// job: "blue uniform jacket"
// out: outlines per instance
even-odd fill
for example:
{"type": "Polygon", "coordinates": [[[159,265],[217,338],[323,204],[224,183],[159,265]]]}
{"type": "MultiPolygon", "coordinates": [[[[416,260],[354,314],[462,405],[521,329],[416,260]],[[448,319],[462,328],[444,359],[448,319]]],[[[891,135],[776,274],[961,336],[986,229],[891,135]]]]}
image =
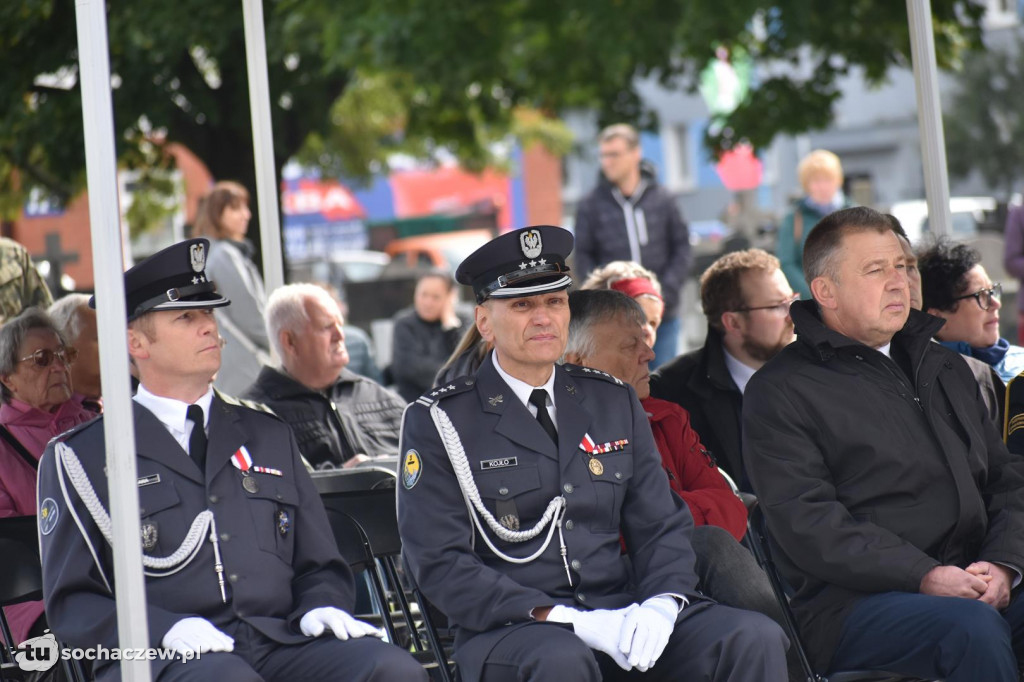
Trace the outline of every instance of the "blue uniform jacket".
{"type": "MultiPolygon", "coordinates": [[[[206,485],[199,468],[152,413],[137,403],[134,408],[140,511],[144,535],[156,533],[156,543],[146,554],[158,557],[170,556],[179,546],[197,514],[207,508],[214,511],[224,569],[228,604],[222,604],[211,543],[205,539],[197,557],[184,569],[170,576],[145,578],[150,646],[159,647],[166,631],[183,617],[202,616],[224,631],[241,619],[272,640],[287,644],[310,640],[298,630],[298,620],[313,607],[332,606],[351,611],[353,600],[353,574],[338,552],[321,501],[301,461],[291,430],[275,416],[227,401],[218,393],[212,402],[208,430],[206,485]],[[256,465],[277,469],[282,475],[253,473],[259,489],[253,494],[242,487],[242,472],[229,462],[243,444],[256,465]]],[[[57,518],[41,525],[41,547],[46,608],[49,627],[70,647],[117,646],[116,608],[61,492],[55,465],[54,442],[50,443],[39,465],[39,512],[57,518]]],[[[109,511],[102,416],[62,437],[78,456],[105,508],[109,511]]],[[[113,586],[112,552],[68,480],[68,491],[108,579],[113,586]]],[[[117,678],[117,667],[109,665],[97,672],[117,678]]],[[[154,680],[169,661],[153,662],[154,680]]]]}
{"type": "MultiPolygon", "coordinates": [[[[428,393],[406,410],[402,439],[403,467],[397,507],[404,552],[421,590],[461,629],[459,641],[508,624],[530,622],[533,607],[563,603],[578,608],[619,608],[661,593],[696,595],[694,558],[689,539],[693,523],[686,505],[670,491],[645,413],[631,388],[601,372],[567,365],[556,368],[554,388],[559,444],[557,448],[536,420],[498,374],[491,360],[485,360],[476,377],[462,378],[428,393]],[[497,518],[513,503],[523,531],[534,526],[552,497],[563,494],[568,501],[563,530],[574,580],[571,588],[560,554],[557,532],[542,556],[527,564],[508,563],[495,555],[474,530],[449,458],[433,423],[428,405],[435,401],[448,414],[460,436],[484,504],[497,518]],[[604,469],[600,475],[593,473],[580,444],[586,434],[598,445],[623,441],[618,449],[597,456],[604,469]],[[409,451],[413,451],[420,470],[409,472],[409,451]],[[621,554],[620,532],[629,548],[628,558],[621,554]]],[[[505,543],[488,531],[492,540],[503,552],[522,558],[541,547],[547,531],[525,543],[505,543]]]]}

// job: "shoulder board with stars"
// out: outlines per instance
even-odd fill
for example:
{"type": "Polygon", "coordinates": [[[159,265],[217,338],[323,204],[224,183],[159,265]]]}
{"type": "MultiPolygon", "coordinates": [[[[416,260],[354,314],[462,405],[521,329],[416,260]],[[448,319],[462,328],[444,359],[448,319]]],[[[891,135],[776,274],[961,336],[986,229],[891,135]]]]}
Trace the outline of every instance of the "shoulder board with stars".
{"type": "Polygon", "coordinates": [[[563,366],[566,372],[575,377],[587,377],[601,379],[621,386],[624,385],[620,379],[600,370],[590,368],[566,363],[563,366]]]}
{"type": "Polygon", "coordinates": [[[425,393],[414,402],[425,407],[430,407],[435,403],[446,397],[452,396],[470,389],[474,385],[475,381],[472,377],[467,377],[463,376],[456,379],[449,383],[435,387],[425,393]]]}

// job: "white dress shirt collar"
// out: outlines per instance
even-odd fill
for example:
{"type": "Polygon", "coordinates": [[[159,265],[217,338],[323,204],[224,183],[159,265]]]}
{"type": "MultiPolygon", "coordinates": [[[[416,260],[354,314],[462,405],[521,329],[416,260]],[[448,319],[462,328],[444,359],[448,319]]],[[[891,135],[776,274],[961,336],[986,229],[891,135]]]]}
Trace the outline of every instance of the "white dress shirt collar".
{"type": "MultiPolygon", "coordinates": [[[[554,395],[553,391],[555,376],[555,367],[553,366],[549,379],[542,386],[533,386],[508,374],[501,366],[499,362],[496,350],[491,356],[495,368],[501,378],[505,381],[516,396],[530,411],[536,417],[536,407],[528,401],[533,391],[538,388],[544,389],[548,393],[549,407],[549,412],[553,412],[554,404],[554,395]]],[[[552,414],[553,421],[556,415],[552,414]]]]}
{"type": "Polygon", "coordinates": [[[746,365],[729,353],[723,344],[723,349],[726,367],[731,377],[737,386],[741,394],[744,393],[746,385],[757,370],[746,365]]]}
{"type": "MultiPolygon", "coordinates": [[[[190,404],[179,400],[156,395],[148,391],[144,385],[140,384],[134,397],[135,401],[152,412],[184,449],[188,452],[188,442],[193,423],[187,419],[186,412],[190,404]]],[[[203,408],[204,418],[204,427],[208,427],[213,394],[212,386],[207,392],[194,403],[203,408]]]]}

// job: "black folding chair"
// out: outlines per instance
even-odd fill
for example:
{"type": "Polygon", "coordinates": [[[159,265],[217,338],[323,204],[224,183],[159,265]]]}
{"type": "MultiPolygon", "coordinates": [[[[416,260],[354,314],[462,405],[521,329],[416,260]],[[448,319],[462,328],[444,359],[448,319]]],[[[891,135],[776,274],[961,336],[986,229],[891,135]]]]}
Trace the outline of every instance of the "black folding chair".
{"type": "MultiPolygon", "coordinates": [[[[36,521],[35,515],[18,517],[0,518],[0,603],[1,607],[42,599],[42,577],[36,521]]],[[[4,647],[0,647],[0,681],[24,679],[26,672],[22,671],[15,658],[17,651],[6,615],[0,608],[0,634],[3,638],[4,647]]],[[[85,682],[86,677],[78,661],[60,660],[66,678],[74,682],[85,682]]]]}
{"type": "Polygon", "coordinates": [[[413,610],[399,568],[401,541],[398,530],[395,490],[396,476],[393,470],[376,467],[357,468],[314,473],[313,478],[324,505],[341,553],[355,570],[365,569],[385,629],[391,642],[401,642],[390,607],[393,602],[408,631],[409,642],[415,656],[444,682],[451,682],[452,676],[447,654],[424,600],[417,590],[412,590],[419,609],[413,610]]]}
{"type": "Polygon", "coordinates": [[[766,573],[782,612],[791,646],[796,648],[796,652],[809,682],[917,682],[913,679],[899,674],[883,671],[840,671],[824,674],[816,672],[811,665],[794,616],[790,606],[786,585],[774,561],[771,547],[772,543],[763,512],[758,504],[754,504],[750,511],[747,537],[756,559],[766,573]]]}

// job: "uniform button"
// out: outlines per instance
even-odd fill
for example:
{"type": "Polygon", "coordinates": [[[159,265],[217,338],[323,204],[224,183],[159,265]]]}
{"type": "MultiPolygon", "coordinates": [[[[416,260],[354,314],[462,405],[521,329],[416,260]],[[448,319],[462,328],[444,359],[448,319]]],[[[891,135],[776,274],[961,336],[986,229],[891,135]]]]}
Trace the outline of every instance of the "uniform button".
{"type": "Polygon", "coordinates": [[[571,494],[574,490],[574,486],[571,483],[567,483],[563,485],[563,490],[567,493],[571,494]]]}
{"type": "Polygon", "coordinates": [[[586,595],[580,592],[577,596],[578,601],[586,603],[586,595]]]}
{"type": "Polygon", "coordinates": [[[219,500],[218,496],[216,495],[210,495],[209,497],[209,501],[214,504],[218,502],[219,500]]]}
{"type": "Polygon", "coordinates": [[[565,523],[565,528],[570,531],[573,530],[574,526],[574,522],[571,520],[567,520],[565,523]]]}
{"type": "Polygon", "coordinates": [[[581,566],[581,562],[577,559],[575,559],[571,561],[571,567],[576,570],[580,570],[581,566]]]}
{"type": "Polygon", "coordinates": [[[227,533],[221,533],[220,536],[220,541],[226,542],[230,539],[230,535],[227,533]]]}
{"type": "Polygon", "coordinates": [[[281,500],[283,500],[283,495],[279,493],[277,494],[276,495],[276,499],[281,500]]]}
{"type": "Polygon", "coordinates": [[[229,581],[232,583],[237,583],[238,579],[238,575],[233,573],[229,575],[229,581]]]}
{"type": "Polygon", "coordinates": [[[623,476],[622,472],[618,472],[617,470],[614,475],[616,479],[622,480],[623,476]]]}
{"type": "Polygon", "coordinates": [[[500,495],[506,495],[510,492],[509,491],[507,487],[503,487],[498,490],[500,495]]]}

